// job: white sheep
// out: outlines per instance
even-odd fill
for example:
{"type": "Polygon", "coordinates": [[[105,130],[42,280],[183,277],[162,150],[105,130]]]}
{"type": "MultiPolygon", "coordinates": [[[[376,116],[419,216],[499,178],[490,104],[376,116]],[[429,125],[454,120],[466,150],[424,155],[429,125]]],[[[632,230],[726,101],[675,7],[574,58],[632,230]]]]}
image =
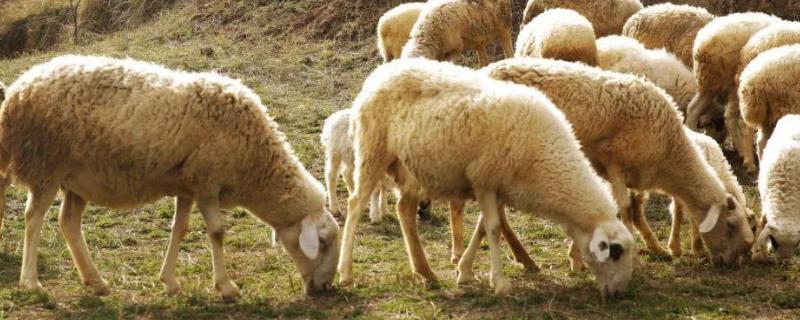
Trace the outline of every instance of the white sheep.
{"type": "MultiPolygon", "coordinates": [[[[715,140],[708,136],[685,128],[686,133],[698,149],[702,157],[711,167],[716,174],[721,180],[726,191],[736,199],[740,206],[744,208],[750,228],[755,232],[753,228],[756,224],[756,220],[755,216],[747,206],[747,200],[739,183],[719,145],[715,140]]],[[[671,233],[668,246],[673,257],[682,255],[680,237],[681,222],[683,217],[683,206],[674,198],[670,210],[673,217],[671,233]]],[[[692,223],[692,230],[691,237],[693,256],[700,257],[704,255],[704,250],[696,224],[692,223]]]]}
{"type": "Polygon", "coordinates": [[[338,226],[325,207],[324,188],[300,163],[256,94],[239,82],[213,73],[190,73],[170,70],[145,62],[86,56],[62,56],[31,68],[9,87],[0,114],[0,171],[11,176],[29,190],[26,212],[26,225],[20,283],[26,289],[41,290],[37,270],[37,253],[43,219],[60,187],[65,193],[58,222],[83,283],[100,296],[110,292],[92,260],[81,231],[81,217],[88,201],[110,208],[125,208],[155,201],[167,195],[177,196],[177,202],[170,243],[160,277],[171,293],[181,289],[175,275],[178,247],[188,227],[189,214],[194,201],[205,219],[213,256],[214,284],[225,299],[237,298],[239,289],[227,274],[223,253],[224,228],[219,209],[240,206],[278,231],[280,242],[297,265],[308,293],[328,286],[336,273],[338,226]]]}
{"type": "Polygon", "coordinates": [[[635,76],[605,71],[585,65],[545,59],[515,58],[495,63],[481,70],[493,78],[524,84],[538,89],[563,111],[572,125],[585,153],[600,174],[608,180],[624,221],[636,225],[650,248],[660,247],[657,238],[652,233],[643,216],[635,219],[629,216],[630,200],[628,188],[640,191],[658,190],[680,199],[703,233],[703,238],[715,262],[733,263],[740,254],[748,251],[753,240],[753,234],[747,224],[744,208],[726,190],[709,165],[703,160],[683,129],[682,118],[673,102],[664,91],[648,81],[635,76]]]}
{"type": "Polygon", "coordinates": [[[401,4],[383,14],[378,21],[377,30],[377,45],[384,62],[389,62],[401,56],[403,47],[409,39],[412,28],[417,20],[425,4],[424,2],[414,2],[401,4]]]}
{"type": "Polygon", "coordinates": [[[597,38],[613,34],[620,34],[626,21],[631,16],[643,8],[642,3],[638,0],[605,0],[601,1],[593,0],[528,0],[523,16],[522,24],[525,25],[535,17],[549,9],[559,8],[572,9],[588,19],[592,23],[597,38]]]}
{"type": "Polygon", "coordinates": [[[512,19],[510,0],[487,0],[483,1],[463,0],[430,0],[423,9],[417,21],[412,29],[410,38],[403,49],[402,57],[419,57],[437,60],[452,60],[463,51],[467,49],[476,49],[480,66],[486,66],[490,61],[486,50],[487,46],[499,40],[501,44],[506,57],[513,57],[512,33],[511,35],[512,19]]]}
{"type": "Polygon", "coordinates": [[[697,86],[691,71],[672,54],[662,49],[655,50],[646,48],[635,39],[623,36],[607,36],[597,40],[598,62],[598,67],[605,70],[631,74],[641,76],[651,81],[663,89],[674,99],[681,111],[685,112],[686,107],[697,91],[697,86]]]}
{"type": "Polygon", "coordinates": [[[664,3],[646,7],[630,17],[625,24],[622,31],[622,35],[636,39],[648,49],[659,49],[663,48],[675,55],[688,67],[693,67],[692,49],[698,31],[707,24],[714,19],[714,15],[710,14],[706,9],[687,5],[678,5],[670,3],[664,3]]]}
{"type": "MultiPolygon", "coordinates": [[[[595,273],[603,294],[612,294],[624,290],[631,276],[633,240],[629,232],[616,217],[617,209],[606,187],[589,165],[562,114],[541,94],[535,90],[490,79],[470,69],[424,59],[400,59],[380,67],[369,76],[354,103],[352,129],[356,154],[355,191],[349,199],[339,269],[341,282],[352,282],[352,248],[358,219],[372,191],[385,174],[393,176],[401,188],[398,207],[403,232],[414,271],[424,277],[429,284],[437,284],[437,278],[428,265],[418,237],[414,215],[418,200],[427,197],[459,200],[476,199],[482,211],[481,224],[489,235],[491,258],[491,282],[497,294],[509,293],[511,283],[503,273],[498,245],[501,208],[508,205],[558,223],[576,243],[576,248],[595,273]]],[[[473,279],[470,265],[473,257],[466,253],[459,264],[459,284],[473,279]]],[[[474,235],[471,250],[478,245],[474,235]]]]}
{"type": "MultiPolygon", "coordinates": [[[[355,167],[355,159],[352,138],[348,133],[350,125],[351,109],[344,109],[333,113],[325,120],[321,135],[321,141],[325,151],[325,175],[328,197],[329,209],[335,213],[339,212],[336,189],[338,174],[343,174],[348,192],[352,193],[354,185],[353,174],[355,167]]],[[[373,223],[379,222],[384,214],[388,214],[388,205],[386,195],[392,186],[390,179],[384,179],[371,197],[369,216],[373,223]]]]}
{"type": "Polygon", "coordinates": [[[779,120],[761,158],[761,170],[759,174],[758,187],[762,203],[763,228],[753,247],[752,256],[754,261],[761,262],[767,260],[767,242],[779,259],[786,260],[791,258],[800,240],[800,182],[800,115],[786,115],[779,120]]]}
{"type": "Polygon", "coordinates": [[[744,121],[750,126],[759,130],[759,138],[758,145],[761,154],[779,119],[788,114],[800,114],[800,95],[794,89],[800,80],[800,45],[791,45],[772,49],[762,53],[749,63],[741,74],[738,92],[739,100],[744,121]]]}
{"type": "MultiPolygon", "coordinates": [[[[711,119],[718,117],[719,110],[712,105],[716,99],[726,100],[728,104],[737,104],[736,89],[738,84],[735,80],[737,72],[741,67],[740,52],[752,35],[764,28],[781,21],[779,18],[762,13],[749,12],[732,14],[714,19],[699,31],[695,40],[693,51],[694,74],[698,85],[698,92],[687,108],[686,124],[693,129],[705,127],[709,123],[701,123],[700,118],[711,119]]],[[[729,106],[724,109],[725,127],[737,150],[743,158],[745,168],[750,172],[756,172],[756,167],[752,146],[747,146],[742,143],[739,120],[738,107],[734,106],[729,106]]]]}
{"type": "Polygon", "coordinates": [[[520,32],[517,39],[515,57],[532,57],[556,59],[583,63],[594,66],[597,62],[597,51],[595,34],[591,23],[577,12],[567,9],[550,9],[537,16],[524,26],[520,32]]]}

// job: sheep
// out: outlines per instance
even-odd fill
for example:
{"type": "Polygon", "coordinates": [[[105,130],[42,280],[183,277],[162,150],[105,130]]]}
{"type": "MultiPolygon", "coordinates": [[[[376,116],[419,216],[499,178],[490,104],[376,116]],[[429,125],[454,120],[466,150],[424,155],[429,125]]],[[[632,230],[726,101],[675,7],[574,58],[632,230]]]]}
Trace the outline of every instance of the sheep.
{"type": "Polygon", "coordinates": [[[526,56],[533,57],[558,59],[567,61],[580,62],[593,66],[597,64],[597,51],[595,34],[591,23],[577,12],[567,9],[550,9],[539,15],[523,27],[517,39],[515,57],[522,57],[526,56]]]}
{"type": "MultiPolygon", "coordinates": [[[[351,109],[343,109],[332,114],[325,120],[321,135],[321,142],[325,149],[325,175],[328,197],[329,209],[335,213],[339,212],[336,192],[337,178],[339,174],[343,174],[348,192],[351,192],[354,185],[353,174],[355,163],[352,138],[348,134],[351,116],[351,109]]],[[[388,206],[386,194],[390,190],[391,184],[390,179],[384,179],[378,189],[376,189],[371,198],[369,215],[372,222],[376,223],[380,221],[383,215],[388,214],[388,206]]]]}
{"type": "Polygon", "coordinates": [[[665,90],[675,100],[680,110],[684,113],[686,107],[697,91],[697,87],[691,71],[674,56],[663,49],[655,50],[648,49],[636,40],[626,36],[607,36],[597,40],[598,60],[598,67],[605,70],[632,74],[644,77],[665,90]]]}
{"type": "Polygon", "coordinates": [[[558,8],[562,8],[574,10],[588,19],[593,25],[597,38],[613,34],[620,34],[626,21],[633,15],[643,8],[642,3],[638,0],[607,0],[603,1],[589,0],[528,0],[523,16],[522,25],[529,23],[535,17],[549,9],[558,8]]]}
{"type": "Polygon", "coordinates": [[[513,57],[513,50],[511,30],[512,18],[510,0],[487,0],[483,1],[463,0],[431,0],[426,4],[412,30],[409,40],[403,48],[402,57],[419,57],[437,60],[450,60],[466,49],[476,49],[480,66],[486,66],[490,61],[485,47],[499,39],[506,57],[513,57]]]}
{"type": "MultiPolygon", "coordinates": [[[[708,136],[685,128],[686,133],[693,143],[698,149],[702,157],[711,167],[722,182],[727,192],[734,197],[739,204],[745,211],[749,225],[754,234],[758,230],[752,230],[756,223],[756,219],[753,213],[747,206],[747,200],[739,183],[719,145],[715,140],[708,136]]],[[[680,239],[681,222],[683,217],[683,206],[674,198],[670,208],[673,217],[672,222],[672,229],[668,244],[670,252],[673,256],[680,256],[682,253],[680,239]]],[[[705,254],[696,224],[692,224],[692,248],[694,257],[701,257],[705,254]]]]}
{"type": "Polygon", "coordinates": [[[425,4],[424,2],[413,2],[399,5],[383,14],[378,21],[377,30],[377,45],[384,62],[389,62],[401,56],[403,46],[408,41],[411,30],[418,18],[425,4]]]}
{"type": "Polygon", "coordinates": [[[758,153],[761,154],[779,119],[787,114],[800,114],[800,96],[792,89],[800,75],[800,45],[791,45],[768,50],[760,54],[750,62],[741,74],[738,91],[739,101],[744,122],[748,125],[759,130],[758,153]]]}
{"type": "MultiPolygon", "coordinates": [[[[377,68],[366,80],[353,105],[354,116],[351,126],[356,154],[355,191],[348,200],[348,216],[345,223],[339,272],[341,282],[352,282],[352,250],[356,225],[371,192],[386,172],[394,177],[399,186],[398,214],[414,271],[433,286],[439,282],[428,265],[417,234],[414,213],[418,200],[427,197],[457,200],[476,199],[482,212],[479,224],[488,232],[491,255],[491,284],[497,294],[506,294],[511,289],[509,279],[503,274],[498,243],[498,227],[505,216],[502,212],[505,205],[528,211],[560,224],[576,243],[576,248],[595,273],[602,293],[611,294],[623,291],[631,277],[633,242],[631,234],[616,217],[617,209],[608,191],[582,154],[566,119],[543,95],[535,90],[490,79],[470,69],[425,59],[400,59],[377,68]]],[[[459,264],[458,283],[464,283],[473,279],[472,271],[464,268],[473,257],[465,255],[459,264]]],[[[477,246],[474,235],[470,248],[477,246]]]]}
{"type": "Polygon", "coordinates": [[[761,160],[762,167],[759,174],[758,187],[762,202],[763,230],[758,236],[752,251],[752,261],[762,262],[767,260],[767,244],[780,260],[787,260],[792,257],[795,249],[800,241],[800,225],[797,221],[800,210],[800,189],[797,183],[800,178],[800,115],[788,115],[781,118],[775,127],[773,136],[767,144],[761,160]]]}
{"type": "Polygon", "coordinates": [[[706,9],[687,5],[677,5],[670,3],[665,3],[646,7],[630,17],[622,28],[622,35],[636,39],[648,49],[659,49],[663,48],[675,55],[688,67],[693,67],[692,49],[698,31],[707,24],[714,19],[714,15],[710,14],[706,9]]]}
{"type": "MultiPolygon", "coordinates": [[[[698,87],[698,92],[689,104],[687,111],[686,123],[690,128],[696,129],[707,126],[700,118],[715,118],[720,110],[712,107],[713,101],[719,98],[726,100],[729,105],[738,103],[735,76],[741,65],[740,52],[752,35],[764,28],[781,21],[779,18],[762,13],[747,12],[731,14],[727,16],[716,18],[698,31],[693,50],[694,72],[698,87]]],[[[757,170],[751,146],[745,146],[742,142],[737,106],[729,106],[724,109],[725,127],[735,146],[743,158],[746,170],[751,173],[757,170]]]]}
{"type": "MultiPolygon", "coordinates": [[[[685,133],[677,108],[664,91],[648,81],[635,76],[605,71],[585,65],[545,59],[515,58],[497,62],[481,70],[492,78],[527,85],[538,89],[563,111],[572,125],[585,153],[596,169],[612,185],[612,193],[619,207],[624,223],[635,223],[650,248],[661,246],[642,215],[631,217],[628,188],[639,191],[658,190],[679,199],[699,226],[714,262],[733,263],[739,254],[748,250],[753,240],[752,231],[748,228],[744,209],[733,196],[727,193],[721,181],[702,158],[685,133]]],[[[571,253],[575,266],[580,264],[571,253]]]]}
{"type": "Polygon", "coordinates": [[[41,290],[37,272],[37,250],[43,218],[60,187],[64,191],[59,224],[82,281],[94,294],[103,295],[111,292],[92,260],[81,231],[81,216],[88,201],[110,208],[125,208],[155,201],[166,195],[176,196],[176,210],[169,247],[160,276],[170,294],[181,290],[174,273],[179,245],[187,230],[189,214],[195,201],[205,220],[212,253],[215,286],[224,299],[234,299],[240,290],[227,274],[223,253],[224,228],[219,209],[239,206],[277,230],[280,242],[299,268],[307,294],[328,287],[336,273],[338,225],[325,207],[324,188],[300,163],[257,95],[238,81],[213,73],[191,73],[171,70],[146,62],[87,56],[62,56],[31,68],[10,86],[0,112],[0,172],[9,175],[29,190],[25,212],[26,224],[20,284],[25,289],[41,290]]]}

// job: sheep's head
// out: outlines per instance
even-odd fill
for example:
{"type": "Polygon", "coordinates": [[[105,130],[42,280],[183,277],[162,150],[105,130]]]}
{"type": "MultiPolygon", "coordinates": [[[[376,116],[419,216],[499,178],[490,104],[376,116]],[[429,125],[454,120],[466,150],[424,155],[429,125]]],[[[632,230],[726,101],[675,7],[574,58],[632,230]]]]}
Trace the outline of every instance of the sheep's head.
{"type": "Polygon", "coordinates": [[[288,254],[292,257],[300,272],[305,286],[306,293],[310,294],[329,288],[335,275],[339,255],[338,246],[338,226],[328,209],[320,208],[320,212],[308,215],[299,222],[277,231],[277,238],[288,254]]]}
{"type": "Polygon", "coordinates": [[[686,111],[686,115],[685,124],[691,129],[697,131],[701,129],[706,129],[710,136],[718,135],[724,125],[724,106],[716,101],[716,96],[712,93],[704,93],[698,92],[688,105],[686,111]]]}
{"type": "MultiPolygon", "coordinates": [[[[768,250],[775,253],[776,257],[780,260],[788,260],[793,256],[795,248],[800,244],[800,233],[795,228],[787,227],[783,225],[780,226],[767,223],[758,238],[766,242],[768,250]]],[[[757,251],[755,247],[753,251],[757,251]]],[[[759,248],[763,248],[761,245],[759,248]]]]}
{"type": "Polygon", "coordinates": [[[590,238],[584,238],[580,248],[582,259],[596,276],[599,288],[603,296],[611,296],[625,291],[630,280],[633,266],[634,240],[629,230],[618,220],[597,225],[590,238]]]}
{"type": "Polygon", "coordinates": [[[744,206],[739,205],[733,196],[728,195],[725,203],[714,204],[707,211],[703,219],[698,226],[705,244],[710,254],[712,261],[717,264],[724,264],[729,265],[738,262],[739,256],[748,252],[752,246],[754,237],[744,206]]]}

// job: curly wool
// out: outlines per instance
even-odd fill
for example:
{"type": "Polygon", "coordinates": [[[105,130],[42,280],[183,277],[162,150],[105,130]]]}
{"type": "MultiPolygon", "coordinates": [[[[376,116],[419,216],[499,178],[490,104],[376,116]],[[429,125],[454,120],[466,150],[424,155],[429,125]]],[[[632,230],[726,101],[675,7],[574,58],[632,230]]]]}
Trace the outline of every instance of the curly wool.
{"type": "Polygon", "coordinates": [[[597,38],[613,34],[620,34],[626,21],[631,16],[643,8],[642,3],[638,0],[605,0],[601,1],[595,0],[528,0],[523,16],[523,25],[528,23],[535,17],[549,9],[561,8],[574,10],[591,21],[597,38]]]}
{"type": "Polygon", "coordinates": [[[422,57],[442,61],[451,59],[466,49],[475,49],[486,46],[504,37],[510,38],[512,22],[511,8],[509,0],[488,0],[484,1],[464,0],[431,0],[426,5],[412,29],[410,38],[403,49],[402,57],[422,57]]]}
{"type": "Polygon", "coordinates": [[[740,68],[737,73],[737,83],[740,78],[741,73],[748,64],[760,54],[771,49],[794,44],[800,44],[800,23],[796,22],[783,21],[767,27],[759,31],[752,36],[741,50],[740,64],[740,68]]]}
{"type": "Polygon", "coordinates": [[[597,50],[594,30],[591,23],[584,17],[573,10],[565,9],[550,9],[537,16],[522,28],[517,39],[515,57],[525,57],[548,58],[576,62],[580,62],[593,66],[597,64],[597,50]]]}
{"type": "Polygon", "coordinates": [[[745,68],[740,77],[740,83],[738,92],[743,119],[749,125],[762,131],[762,139],[768,139],[779,119],[788,114],[800,114],[800,93],[788,88],[794,88],[800,76],[800,45],[790,45],[768,50],[760,54],[745,68]]]}
{"type": "Polygon", "coordinates": [[[406,3],[399,5],[383,14],[378,22],[377,29],[377,45],[384,62],[389,62],[401,56],[403,47],[409,39],[411,31],[421,12],[426,3],[421,2],[415,2],[411,3],[406,3]]]}
{"type": "Polygon", "coordinates": [[[220,186],[220,205],[224,207],[243,206],[260,219],[277,228],[297,222],[309,214],[319,215],[324,212],[324,193],[322,185],[303,168],[257,95],[238,81],[212,73],[191,73],[169,70],[157,65],[138,61],[84,56],[62,56],[30,69],[8,88],[8,94],[0,112],[0,157],[3,171],[10,174],[28,188],[54,182],[100,206],[119,208],[154,201],[166,195],[193,197],[209,185],[220,186]]]}
{"type": "Polygon", "coordinates": [[[706,9],[687,5],[677,5],[670,3],[665,3],[646,7],[629,18],[623,27],[622,35],[636,39],[648,49],[665,49],[679,58],[688,68],[693,66],[692,52],[695,39],[699,30],[714,19],[714,15],[710,14],[706,9]]]}
{"type": "Polygon", "coordinates": [[[698,90],[692,72],[673,55],[663,49],[655,50],[648,49],[634,39],[623,36],[608,36],[597,40],[598,60],[598,67],[605,70],[631,74],[641,76],[651,81],[663,89],[674,99],[681,111],[685,112],[687,106],[698,90]]]}

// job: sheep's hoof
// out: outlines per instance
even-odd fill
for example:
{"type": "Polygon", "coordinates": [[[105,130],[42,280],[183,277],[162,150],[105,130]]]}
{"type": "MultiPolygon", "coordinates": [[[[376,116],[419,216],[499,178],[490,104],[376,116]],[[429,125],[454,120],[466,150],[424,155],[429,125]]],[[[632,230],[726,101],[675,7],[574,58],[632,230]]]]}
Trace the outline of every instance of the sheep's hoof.
{"type": "Polygon", "coordinates": [[[499,296],[505,296],[509,294],[511,290],[511,285],[510,281],[507,277],[503,276],[493,276],[490,280],[490,284],[494,289],[494,293],[499,296]]]}
{"type": "Polygon", "coordinates": [[[352,287],[354,284],[354,282],[352,278],[350,277],[340,276],[340,278],[338,282],[338,285],[341,287],[352,287]]]}
{"type": "Polygon", "coordinates": [[[540,269],[536,263],[532,261],[520,262],[518,261],[516,262],[522,264],[525,273],[532,274],[537,273],[541,270],[540,269]]]}
{"type": "Polygon", "coordinates": [[[84,281],[84,286],[90,289],[92,293],[96,296],[105,296],[110,295],[111,291],[106,282],[102,279],[95,279],[89,280],[84,281]]]}
{"type": "Polygon", "coordinates": [[[164,284],[166,294],[170,296],[174,296],[178,295],[182,292],[182,288],[179,282],[173,280],[169,283],[165,281],[164,284]]]}
{"type": "Polygon", "coordinates": [[[436,279],[432,279],[434,280],[425,280],[424,283],[426,289],[431,290],[437,290],[441,289],[441,283],[436,279]]]}
{"type": "Polygon", "coordinates": [[[679,257],[683,255],[682,250],[680,246],[670,246],[669,250],[672,257],[679,257]]]}
{"type": "Polygon", "coordinates": [[[476,281],[476,279],[474,275],[471,270],[465,271],[463,271],[457,270],[457,279],[456,281],[457,285],[463,285],[471,283],[476,281]]]}
{"type": "Polygon", "coordinates": [[[215,287],[221,294],[224,301],[235,301],[239,296],[239,288],[233,281],[229,280],[228,281],[217,283],[215,287]]]}
{"type": "Polygon", "coordinates": [[[693,258],[697,259],[701,259],[706,257],[706,253],[704,249],[696,249],[696,248],[692,250],[692,254],[693,258]]]}
{"type": "Polygon", "coordinates": [[[20,286],[24,289],[38,292],[42,292],[44,291],[43,287],[39,281],[35,279],[27,279],[23,280],[20,280],[20,286]]]}
{"type": "Polygon", "coordinates": [[[451,262],[452,263],[457,265],[461,258],[461,254],[453,253],[450,260],[451,262]]]}

